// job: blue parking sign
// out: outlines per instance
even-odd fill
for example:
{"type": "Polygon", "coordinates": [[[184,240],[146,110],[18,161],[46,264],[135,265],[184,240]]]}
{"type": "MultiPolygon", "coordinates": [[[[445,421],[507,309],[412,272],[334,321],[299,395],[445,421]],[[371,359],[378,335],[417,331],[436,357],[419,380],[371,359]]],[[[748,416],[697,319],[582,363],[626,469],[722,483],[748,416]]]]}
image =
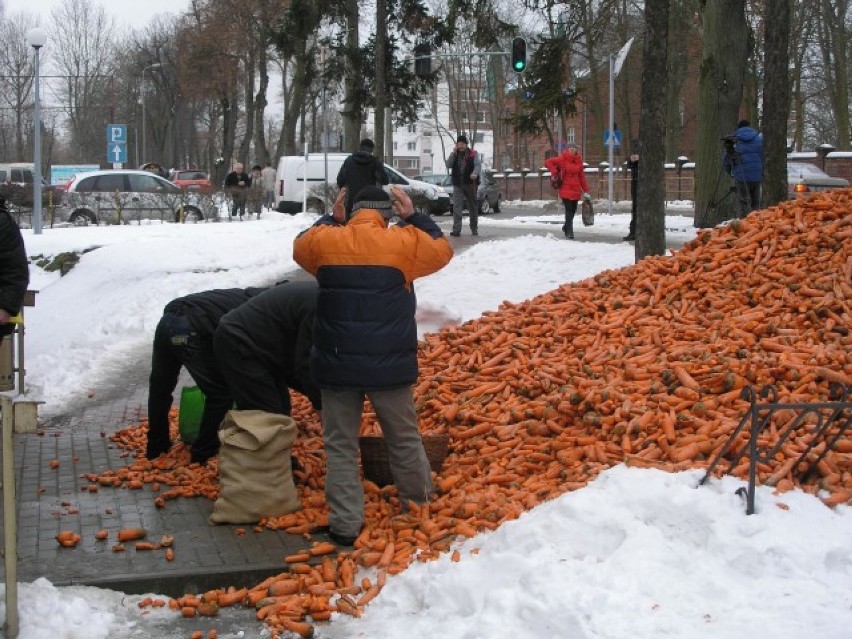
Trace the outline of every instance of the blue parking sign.
{"type": "Polygon", "coordinates": [[[127,144],[127,124],[109,124],[107,127],[107,144],[120,143],[127,144]]]}

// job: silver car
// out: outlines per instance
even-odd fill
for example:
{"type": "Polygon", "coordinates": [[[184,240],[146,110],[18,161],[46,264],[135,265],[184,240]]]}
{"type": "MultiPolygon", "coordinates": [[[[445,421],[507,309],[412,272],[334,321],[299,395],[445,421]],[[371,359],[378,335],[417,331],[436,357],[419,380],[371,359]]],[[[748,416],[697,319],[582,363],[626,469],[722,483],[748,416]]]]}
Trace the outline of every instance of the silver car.
{"type": "Polygon", "coordinates": [[[832,177],[814,165],[806,162],[787,162],[788,183],[788,194],[790,198],[819,191],[826,191],[849,186],[849,181],[843,178],[832,177]]]}
{"type": "Polygon", "coordinates": [[[173,222],[197,222],[216,215],[213,203],[196,192],[187,192],[165,179],[148,171],[134,170],[103,170],[76,175],[69,184],[59,209],[62,220],[77,225],[108,223],[122,223],[151,219],[173,222]]]}
{"type": "MultiPolygon", "coordinates": [[[[477,190],[478,213],[483,214],[487,214],[491,212],[500,213],[500,201],[502,196],[500,192],[499,187],[494,178],[494,173],[490,171],[484,171],[477,190]]],[[[451,203],[453,190],[452,177],[447,174],[430,174],[416,176],[415,179],[441,186],[446,190],[451,203]]],[[[436,213],[442,216],[444,212],[451,212],[452,208],[451,204],[446,210],[436,213]]],[[[463,206],[463,210],[467,210],[466,201],[463,206]]]]}

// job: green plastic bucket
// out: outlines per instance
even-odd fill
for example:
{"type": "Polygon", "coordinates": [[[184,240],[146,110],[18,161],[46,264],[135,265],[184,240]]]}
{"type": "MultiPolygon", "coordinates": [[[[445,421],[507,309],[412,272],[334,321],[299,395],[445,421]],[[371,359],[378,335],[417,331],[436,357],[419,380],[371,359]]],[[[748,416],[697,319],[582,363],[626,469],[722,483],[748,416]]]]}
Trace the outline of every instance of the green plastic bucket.
{"type": "Polygon", "coordinates": [[[205,404],[205,396],[198,386],[182,388],[179,412],[179,432],[181,440],[186,443],[194,443],[197,439],[202,416],[205,404]]]}

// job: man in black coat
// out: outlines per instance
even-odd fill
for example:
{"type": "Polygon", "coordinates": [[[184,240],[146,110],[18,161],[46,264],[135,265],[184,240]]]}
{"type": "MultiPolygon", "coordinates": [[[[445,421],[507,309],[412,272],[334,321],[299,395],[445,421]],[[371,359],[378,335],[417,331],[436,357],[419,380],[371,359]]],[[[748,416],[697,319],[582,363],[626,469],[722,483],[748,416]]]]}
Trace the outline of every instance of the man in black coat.
{"type": "Polygon", "coordinates": [[[345,208],[347,221],[351,215],[355,196],[366,186],[381,186],[389,183],[389,179],[382,162],[373,155],[374,143],[369,139],[363,139],[360,143],[359,151],[349,156],[344,162],[337,176],[337,183],[338,187],[347,189],[345,208]]]}
{"type": "Polygon", "coordinates": [[[24,297],[29,281],[28,261],[22,235],[17,225],[9,213],[6,207],[5,199],[0,198],[0,337],[10,334],[14,329],[13,325],[9,323],[11,318],[20,312],[24,297]]]}
{"type": "Polygon", "coordinates": [[[234,170],[227,175],[224,182],[224,190],[232,197],[231,217],[239,216],[241,220],[245,213],[249,190],[252,180],[250,176],[245,172],[243,164],[238,162],[234,166],[234,170]]]}
{"type": "Polygon", "coordinates": [[[313,342],[313,327],[318,291],[316,281],[281,283],[263,292],[223,317],[214,335],[214,350],[222,372],[238,410],[260,410],[271,413],[289,415],[291,411],[289,387],[308,397],[316,411],[321,409],[321,394],[309,371],[309,358],[313,342]]]}
{"type": "Polygon", "coordinates": [[[175,299],[168,303],[155,331],[149,387],[148,410],[149,426],[146,457],[151,460],[170,449],[168,415],[181,368],[185,367],[205,396],[205,404],[197,439],[191,446],[191,461],[203,464],[217,453],[219,447],[218,430],[226,412],[232,408],[234,402],[213,352],[213,336],[222,316],[243,304],[266,289],[262,288],[239,289],[235,288],[204,291],[175,299]]]}
{"type": "Polygon", "coordinates": [[[629,225],[629,234],[623,238],[623,241],[635,241],[637,207],[639,164],[639,157],[638,153],[633,153],[629,156],[628,167],[631,173],[631,219],[629,225]]]}

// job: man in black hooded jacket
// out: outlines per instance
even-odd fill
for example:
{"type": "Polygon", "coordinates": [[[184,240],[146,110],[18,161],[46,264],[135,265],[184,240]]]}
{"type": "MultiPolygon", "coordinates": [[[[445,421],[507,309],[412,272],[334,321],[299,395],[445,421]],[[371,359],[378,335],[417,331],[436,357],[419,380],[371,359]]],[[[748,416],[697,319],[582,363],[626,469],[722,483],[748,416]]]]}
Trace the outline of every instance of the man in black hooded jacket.
{"type": "Polygon", "coordinates": [[[28,261],[24,244],[20,230],[6,208],[5,200],[0,197],[0,337],[12,333],[14,326],[9,323],[11,318],[19,313],[29,281],[28,261]]]}
{"type": "Polygon", "coordinates": [[[167,304],[155,332],[152,353],[152,366],[149,384],[148,410],[149,428],[147,437],[146,458],[153,459],[170,449],[168,416],[181,368],[185,367],[206,398],[197,439],[191,446],[191,461],[203,464],[211,457],[216,455],[219,447],[218,430],[223,418],[234,402],[213,351],[213,335],[224,315],[265,290],[263,288],[209,290],[177,298],[167,304]]]}
{"type": "Polygon", "coordinates": [[[337,176],[337,187],[348,189],[345,204],[346,220],[351,216],[355,195],[368,186],[382,186],[389,183],[389,179],[382,162],[373,155],[374,143],[369,139],[363,139],[360,143],[359,151],[349,156],[344,162],[337,176]]]}

